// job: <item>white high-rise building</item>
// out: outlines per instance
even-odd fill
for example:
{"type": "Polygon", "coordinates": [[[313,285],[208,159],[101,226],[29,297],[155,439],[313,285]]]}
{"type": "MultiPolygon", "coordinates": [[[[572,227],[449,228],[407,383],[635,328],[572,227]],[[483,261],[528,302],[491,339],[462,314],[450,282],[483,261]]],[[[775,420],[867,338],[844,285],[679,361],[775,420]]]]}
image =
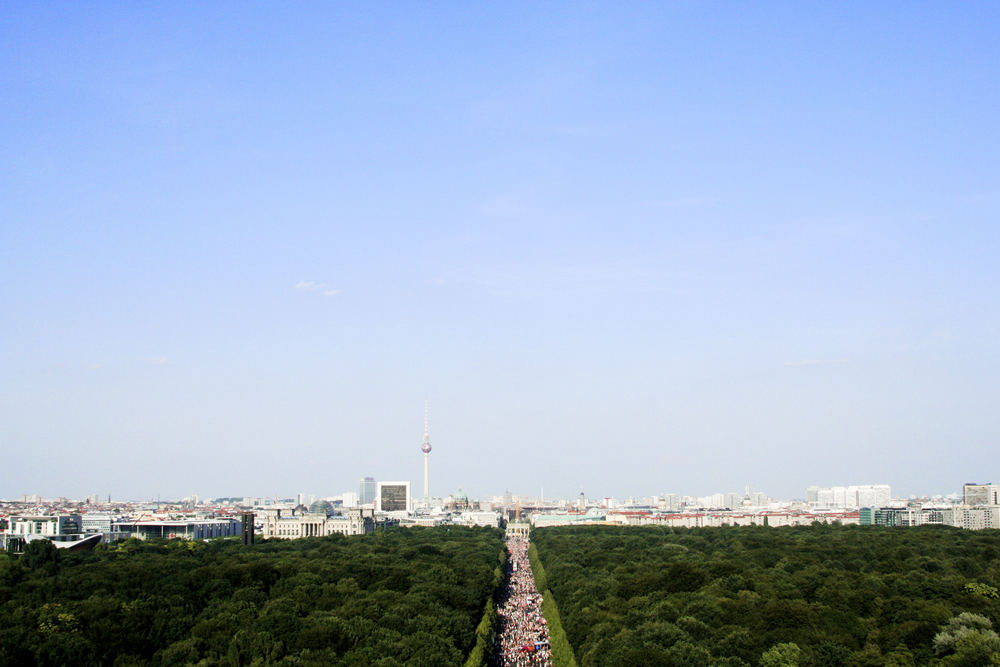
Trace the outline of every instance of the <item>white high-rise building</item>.
{"type": "Polygon", "coordinates": [[[853,509],[863,507],[880,507],[889,503],[891,499],[891,489],[889,485],[879,484],[875,485],[861,485],[825,487],[812,486],[807,488],[806,493],[807,502],[813,507],[835,509],[853,509]]]}
{"type": "Polygon", "coordinates": [[[966,483],[963,488],[963,498],[964,504],[969,506],[990,505],[1000,505],[1000,485],[989,483],[966,483]]]}
{"type": "Polygon", "coordinates": [[[726,506],[725,495],[721,493],[717,493],[699,498],[698,503],[701,507],[712,508],[720,508],[726,506]]]}
{"type": "Polygon", "coordinates": [[[882,485],[864,485],[848,487],[848,493],[849,507],[881,507],[887,505],[891,499],[891,490],[889,485],[880,484],[882,485]]]}
{"type": "Polygon", "coordinates": [[[744,498],[744,494],[734,493],[725,493],[723,506],[730,508],[738,508],[742,506],[744,498]]]}

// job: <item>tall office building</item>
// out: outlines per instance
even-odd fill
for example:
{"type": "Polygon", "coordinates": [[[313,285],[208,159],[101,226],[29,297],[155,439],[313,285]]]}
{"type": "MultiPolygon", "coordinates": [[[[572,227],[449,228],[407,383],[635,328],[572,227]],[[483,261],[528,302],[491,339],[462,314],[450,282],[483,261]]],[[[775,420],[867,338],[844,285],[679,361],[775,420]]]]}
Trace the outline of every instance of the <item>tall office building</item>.
{"type": "Polygon", "coordinates": [[[377,485],[375,479],[372,477],[365,477],[360,481],[359,492],[359,500],[362,505],[372,504],[375,501],[377,485]]]}
{"type": "Polygon", "coordinates": [[[247,512],[245,511],[241,513],[242,533],[242,543],[245,545],[253,545],[255,542],[255,514],[252,512],[247,512]]]}
{"type": "Polygon", "coordinates": [[[1000,485],[988,483],[966,483],[963,488],[963,492],[964,504],[969,506],[986,505],[1000,505],[1000,485]]]}
{"type": "Polygon", "coordinates": [[[410,495],[410,481],[386,481],[384,482],[378,482],[375,503],[375,510],[382,512],[411,512],[413,508],[410,495]]]}
{"type": "Polygon", "coordinates": [[[849,492],[848,496],[856,507],[880,507],[888,504],[891,500],[891,489],[890,485],[880,484],[878,485],[864,485],[848,487],[849,492]]]}

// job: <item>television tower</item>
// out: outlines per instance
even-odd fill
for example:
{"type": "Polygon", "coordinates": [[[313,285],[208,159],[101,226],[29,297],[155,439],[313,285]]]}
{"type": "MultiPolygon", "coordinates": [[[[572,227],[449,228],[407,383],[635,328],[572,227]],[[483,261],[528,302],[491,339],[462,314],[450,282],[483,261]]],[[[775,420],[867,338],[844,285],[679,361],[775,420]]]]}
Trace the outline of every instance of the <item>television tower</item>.
{"type": "Polygon", "coordinates": [[[421,450],[424,454],[424,501],[428,506],[430,501],[429,490],[429,454],[432,449],[429,439],[429,410],[428,403],[425,399],[425,430],[421,450]]]}

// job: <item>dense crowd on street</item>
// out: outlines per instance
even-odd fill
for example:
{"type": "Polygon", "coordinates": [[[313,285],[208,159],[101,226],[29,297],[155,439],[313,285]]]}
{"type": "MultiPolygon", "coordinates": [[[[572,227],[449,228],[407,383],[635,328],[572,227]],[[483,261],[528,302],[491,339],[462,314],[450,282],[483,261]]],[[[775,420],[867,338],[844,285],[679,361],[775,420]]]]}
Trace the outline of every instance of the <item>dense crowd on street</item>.
{"type": "Polygon", "coordinates": [[[542,598],[535,585],[528,556],[528,538],[511,536],[506,539],[509,554],[507,586],[498,611],[498,630],[492,664],[505,667],[536,667],[552,665],[551,652],[547,623],[540,610],[542,598]]]}

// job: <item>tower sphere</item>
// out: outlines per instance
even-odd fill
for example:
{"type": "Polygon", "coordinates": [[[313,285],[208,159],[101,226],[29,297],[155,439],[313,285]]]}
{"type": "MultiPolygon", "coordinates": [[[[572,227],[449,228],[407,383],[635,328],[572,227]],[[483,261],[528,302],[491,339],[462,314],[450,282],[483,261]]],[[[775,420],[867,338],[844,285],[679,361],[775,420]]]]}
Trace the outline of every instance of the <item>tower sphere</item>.
{"type": "Polygon", "coordinates": [[[426,441],[421,445],[421,449],[425,454],[430,452],[432,449],[431,444],[426,441]]]}

